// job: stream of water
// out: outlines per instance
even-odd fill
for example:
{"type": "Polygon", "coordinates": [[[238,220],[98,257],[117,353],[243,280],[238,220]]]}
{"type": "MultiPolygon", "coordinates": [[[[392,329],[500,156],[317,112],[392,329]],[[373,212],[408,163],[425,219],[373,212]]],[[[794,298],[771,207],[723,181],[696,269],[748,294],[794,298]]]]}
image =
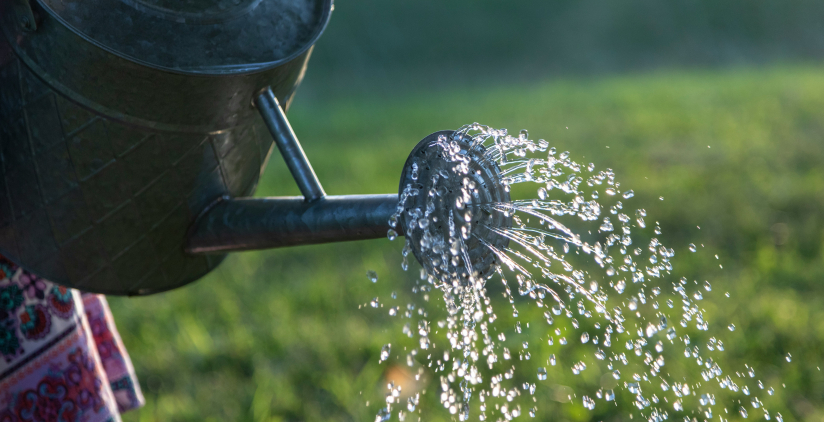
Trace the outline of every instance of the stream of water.
{"type": "MultiPolygon", "coordinates": [[[[406,351],[408,366],[420,365],[417,378],[429,371],[434,381],[427,394],[437,394],[443,407],[460,420],[506,420],[537,415],[542,405],[535,393],[552,381],[552,371],[562,367],[577,376],[596,369],[612,379],[588,390],[569,391],[566,397],[591,411],[600,406],[616,406],[616,395],[633,405],[632,409],[616,409],[632,418],[660,421],[669,419],[689,421],[762,417],[782,421],[781,415],[765,408],[761,400],[776,388],[765,384],[751,365],[725,369],[716,360],[724,351],[723,332],[735,326],[717,327],[706,318],[703,304],[714,292],[710,281],[680,278],[672,266],[676,251],[661,242],[661,228],[643,209],[633,206],[633,190],[623,187],[612,170],[572,161],[568,152],[559,152],[544,140],[532,141],[525,130],[515,135],[475,123],[464,127],[451,136],[442,135],[435,144],[440,162],[413,162],[412,176],[424,189],[409,184],[402,192],[400,208],[389,224],[407,234],[402,266],[407,270],[410,252],[417,256],[423,268],[414,292],[426,299],[405,309],[390,308],[390,315],[409,319],[402,335],[417,338],[415,349],[406,351]],[[509,200],[483,199],[479,168],[497,167],[498,186],[509,200]],[[448,316],[436,320],[415,307],[436,306],[429,294],[442,296],[448,316]],[[555,356],[573,343],[586,351],[565,362],[555,356]],[[542,320],[521,320],[524,307],[539,307],[542,320]],[[491,257],[489,269],[474,265],[484,253],[491,257]],[[492,295],[503,296],[506,309],[494,309],[492,295]],[[501,315],[511,313],[516,323],[503,326],[501,315]],[[543,345],[528,344],[540,339],[543,345]],[[532,335],[521,334],[528,327],[532,335]]],[[[375,420],[421,420],[420,392],[401,400],[400,386],[389,384],[385,404],[375,420]]],[[[392,352],[390,344],[382,349],[380,360],[386,361],[392,352]]],[[[682,253],[694,253],[701,248],[690,244],[682,253]]],[[[396,232],[391,229],[387,237],[394,240],[396,232]]],[[[369,278],[376,282],[378,276],[370,271],[369,278]]]]}

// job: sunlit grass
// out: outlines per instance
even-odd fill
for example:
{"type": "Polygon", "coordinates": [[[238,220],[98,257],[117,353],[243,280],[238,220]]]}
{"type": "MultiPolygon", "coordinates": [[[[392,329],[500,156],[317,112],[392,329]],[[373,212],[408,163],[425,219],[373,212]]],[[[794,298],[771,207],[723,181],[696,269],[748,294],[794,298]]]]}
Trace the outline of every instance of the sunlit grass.
{"type": "MultiPolygon", "coordinates": [[[[647,207],[649,221],[661,222],[664,243],[676,248],[675,270],[691,279],[712,280],[714,292],[703,303],[716,330],[734,322],[737,331],[726,333],[726,367],[736,370],[748,361],[773,385],[787,384],[764,403],[789,421],[824,419],[824,378],[818,369],[824,333],[824,148],[824,67],[782,67],[759,70],[668,72],[600,79],[559,80],[531,86],[500,86],[476,91],[438,92],[381,101],[359,98],[306,108],[297,97],[289,116],[319,177],[330,194],[395,192],[404,159],[415,143],[429,133],[477,121],[495,127],[528,128],[533,139],[544,138],[577,161],[614,168],[623,187],[635,189],[634,204],[647,207]],[[697,254],[685,252],[690,241],[700,246],[697,254]],[[792,364],[783,360],[787,351],[793,354],[792,364]]],[[[147,408],[126,415],[126,420],[271,420],[296,421],[373,420],[384,390],[383,374],[394,361],[379,366],[377,357],[383,343],[400,344],[402,320],[388,317],[386,310],[358,309],[377,296],[388,303],[390,292],[398,291],[397,304],[403,305],[415,275],[400,271],[400,241],[376,240],[232,255],[216,272],[191,286],[147,298],[110,298],[111,305],[147,397],[147,408]],[[367,268],[380,274],[376,285],[366,279],[367,268]]],[[[276,151],[258,191],[259,195],[293,195],[299,193],[276,151]]],[[[578,400],[572,405],[547,405],[555,420],[626,420],[603,405],[587,412],[578,400]]],[[[577,382],[567,368],[572,362],[560,362],[566,372],[551,373],[538,399],[551,402],[560,387],[577,382]]],[[[423,421],[449,420],[434,402],[426,402],[423,421]]],[[[539,345],[541,314],[530,309],[537,324],[529,331],[539,345]]],[[[584,352],[570,347],[567,358],[584,352]]]]}

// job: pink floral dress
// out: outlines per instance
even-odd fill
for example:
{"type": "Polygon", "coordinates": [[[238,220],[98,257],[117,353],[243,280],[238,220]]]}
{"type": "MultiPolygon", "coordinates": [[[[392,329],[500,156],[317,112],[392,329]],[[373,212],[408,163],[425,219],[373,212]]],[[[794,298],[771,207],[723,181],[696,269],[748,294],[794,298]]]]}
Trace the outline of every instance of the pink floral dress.
{"type": "Polygon", "coordinates": [[[47,421],[119,421],[121,412],[142,406],[144,401],[132,364],[119,336],[104,295],[87,294],[57,285],[27,272],[0,256],[0,422],[47,421]]]}

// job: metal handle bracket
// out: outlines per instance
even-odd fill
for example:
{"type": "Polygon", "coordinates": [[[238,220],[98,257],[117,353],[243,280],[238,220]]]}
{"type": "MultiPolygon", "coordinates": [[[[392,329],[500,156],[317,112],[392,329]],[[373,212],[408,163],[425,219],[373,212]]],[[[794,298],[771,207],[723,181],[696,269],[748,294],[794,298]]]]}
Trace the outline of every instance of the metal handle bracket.
{"type": "MultiPolygon", "coordinates": [[[[185,248],[187,253],[196,254],[219,253],[353,240],[372,239],[386,237],[391,227],[389,221],[397,210],[399,198],[398,194],[330,196],[326,195],[286,117],[271,89],[267,88],[255,97],[254,103],[259,110],[301,192],[304,197],[242,198],[222,198],[216,201],[201,214],[190,230],[185,248]]],[[[403,236],[402,227],[395,227],[396,235],[403,236]]]]}
{"type": "Polygon", "coordinates": [[[254,102],[274,139],[284,160],[306,201],[311,202],[321,199],[326,195],[310,163],[286,117],[284,112],[270,87],[268,87],[255,98],[254,102]]]}

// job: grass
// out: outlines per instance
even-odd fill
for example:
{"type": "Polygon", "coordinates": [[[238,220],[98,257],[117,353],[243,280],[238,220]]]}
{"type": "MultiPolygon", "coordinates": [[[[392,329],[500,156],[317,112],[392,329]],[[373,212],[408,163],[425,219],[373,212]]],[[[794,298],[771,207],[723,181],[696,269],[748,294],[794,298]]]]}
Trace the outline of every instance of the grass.
{"type": "MultiPolygon", "coordinates": [[[[345,98],[307,110],[297,98],[289,117],[329,194],[396,192],[400,170],[412,145],[429,133],[475,121],[512,130],[528,128],[532,137],[546,139],[560,150],[571,150],[573,159],[615,169],[622,186],[636,191],[635,205],[646,207],[649,221],[660,221],[666,243],[682,252],[690,241],[705,247],[698,253],[679,252],[675,270],[691,279],[712,280],[713,295],[703,302],[716,331],[733,322],[738,329],[726,333],[724,364],[739,371],[749,361],[766,384],[778,386],[776,395],[763,400],[769,409],[782,412],[785,421],[824,419],[824,377],[818,369],[824,337],[824,127],[824,66],[788,66],[754,70],[665,72],[596,79],[565,79],[532,85],[424,93],[393,99],[345,98]],[[790,364],[783,360],[788,351],[794,357],[790,364]]],[[[211,420],[268,421],[372,421],[384,390],[384,375],[395,363],[377,364],[381,345],[402,346],[401,320],[361,306],[377,296],[389,303],[390,292],[398,291],[397,305],[408,302],[413,275],[400,271],[400,241],[378,240],[235,254],[205,279],[182,289],[146,298],[110,298],[111,306],[147,398],[146,408],[125,415],[125,421],[211,420]],[[375,269],[381,278],[375,285],[366,280],[366,269],[375,269]]],[[[577,398],[573,404],[556,404],[564,385],[598,384],[600,371],[595,367],[585,380],[574,378],[567,369],[551,372],[538,397],[543,406],[542,420],[627,420],[627,414],[599,405],[594,412],[585,411],[577,398]]],[[[274,154],[257,194],[289,196],[298,192],[279,156],[274,154]]],[[[432,393],[421,420],[448,420],[432,393]]],[[[539,311],[526,311],[537,322],[525,335],[539,344],[542,334],[539,311]]],[[[585,349],[570,347],[561,358],[572,359],[585,349]]],[[[536,362],[552,351],[545,347],[534,352],[536,362]]],[[[728,415],[715,408],[725,419],[739,416],[732,406],[728,415]]],[[[438,390],[428,373],[430,391],[438,390]]]]}

